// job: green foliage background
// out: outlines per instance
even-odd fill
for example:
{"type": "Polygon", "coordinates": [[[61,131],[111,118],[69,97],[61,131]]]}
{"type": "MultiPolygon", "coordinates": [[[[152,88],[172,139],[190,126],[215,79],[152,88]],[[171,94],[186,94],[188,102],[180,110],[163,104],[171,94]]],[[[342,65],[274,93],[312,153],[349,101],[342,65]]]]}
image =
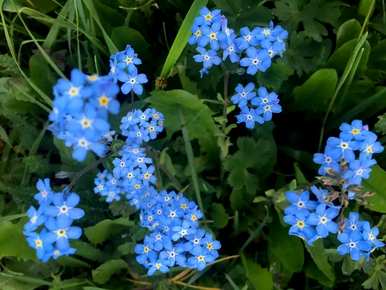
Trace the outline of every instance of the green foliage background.
{"type": "MultiPolygon", "coordinates": [[[[354,263],[337,255],[332,241],[318,242],[312,247],[305,246],[301,240],[287,235],[288,229],[281,220],[285,190],[306,185],[317,174],[312,158],[328,135],[336,134],[339,123],[359,117],[377,131],[384,145],[386,141],[386,14],[384,0],[339,1],[317,0],[210,0],[208,6],[220,8],[229,19],[231,27],[264,25],[272,19],[289,30],[288,48],[283,58],[276,61],[266,73],[256,75],[256,82],[279,93],[283,109],[273,122],[250,131],[235,124],[235,109],[228,101],[229,94],[244,77],[239,75],[237,67],[227,65],[214,70],[201,80],[198,65],[192,61],[193,48],[186,46],[193,20],[199,8],[207,4],[207,0],[30,0],[0,0],[1,13],[0,74],[0,290],[65,289],[99,290],[142,289],[259,289],[386,289],[386,262],[385,249],[378,251],[369,264],[354,263]],[[73,66],[90,73],[107,73],[109,54],[125,47],[127,43],[131,44],[143,59],[142,71],[150,78],[145,95],[135,102],[136,108],[151,104],[164,114],[166,131],[149,149],[157,167],[159,187],[182,191],[203,205],[206,217],[205,224],[223,244],[220,261],[202,272],[174,271],[168,275],[147,278],[133,255],[134,245],[143,238],[145,231],[137,226],[138,216],[122,202],[108,206],[93,194],[93,179],[102,162],[107,167],[109,160],[98,161],[90,155],[84,163],[75,162],[67,148],[47,131],[47,115],[52,103],[51,88],[57,79],[67,74],[73,66]],[[78,254],[47,264],[39,263],[25,242],[21,231],[25,218],[24,213],[31,203],[36,179],[51,176],[57,189],[73,181],[75,189],[81,196],[86,215],[80,225],[85,228],[82,240],[74,243],[78,254]]],[[[352,209],[360,209],[364,217],[379,226],[382,238],[386,232],[386,155],[384,151],[365,186],[376,194],[363,206],[354,205],[352,209]]],[[[132,107],[130,100],[121,97],[123,115],[132,107]]],[[[111,120],[117,131],[120,117],[111,120]]]]}

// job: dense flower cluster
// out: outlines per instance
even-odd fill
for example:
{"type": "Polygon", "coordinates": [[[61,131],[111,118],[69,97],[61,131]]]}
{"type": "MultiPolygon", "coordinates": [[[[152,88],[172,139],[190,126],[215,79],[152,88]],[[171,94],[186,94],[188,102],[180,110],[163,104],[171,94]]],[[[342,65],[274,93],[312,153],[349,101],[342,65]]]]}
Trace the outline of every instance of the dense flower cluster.
{"type": "Polygon", "coordinates": [[[367,126],[364,126],[360,120],[354,120],[351,124],[343,123],[340,127],[340,133],[339,138],[333,137],[328,138],[326,147],[323,153],[318,153],[314,155],[314,162],[321,165],[319,169],[319,174],[325,176],[335,177],[339,178],[343,188],[348,189],[350,198],[354,198],[355,193],[349,190],[351,186],[357,186],[361,185],[363,179],[367,179],[370,174],[372,166],[376,164],[376,160],[372,158],[374,153],[379,153],[383,151],[383,148],[377,140],[377,135],[369,130],[367,126]]]}
{"type": "Polygon", "coordinates": [[[201,270],[205,268],[207,264],[212,262],[219,256],[218,251],[221,246],[219,242],[213,239],[213,236],[208,232],[200,227],[199,220],[203,215],[194,202],[190,201],[180,193],[162,191],[154,196],[150,196],[145,203],[140,215],[141,221],[141,225],[149,229],[151,233],[146,236],[143,244],[138,244],[135,249],[137,256],[137,261],[148,269],[148,275],[152,275],[156,271],[167,272],[170,268],[175,266],[184,267],[201,270]]]}
{"type": "Polygon", "coordinates": [[[39,205],[38,209],[32,206],[28,209],[27,213],[29,220],[24,226],[24,234],[30,247],[36,250],[38,259],[45,262],[52,258],[56,259],[59,257],[74,254],[76,250],[70,246],[69,241],[73,239],[79,239],[82,233],[81,228],[72,226],[73,221],[84,217],[84,210],[75,207],[79,204],[79,196],[75,193],[54,192],[51,188],[49,179],[46,179],[37,181],[37,189],[40,191],[33,197],[38,201],[39,205]]]}
{"type": "Polygon", "coordinates": [[[252,29],[245,27],[240,29],[238,36],[233,29],[229,28],[227,18],[217,9],[211,11],[206,6],[200,10],[200,15],[196,18],[192,27],[192,35],[189,40],[190,45],[197,45],[197,50],[198,54],[194,56],[194,60],[199,63],[202,63],[203,67],[200,71],[201,76],[207,73],[210,68],[219,64],[229,58],[232,63],[239,63],[241,67],[245,67],[248,74],[254,75],[259,71],[264,72],[271,66],[272,60],[277,55],[281,56],[286,48],[285,44],[288,34],[280,25],[274,26],[271,21],[267,27],[255,27],[252,29]]]}
{"type": "Polygon", "coordinates": [[[343,123],[340,127],[341,132],[339,138],[332,137],[328,139],[324,154],[318,153],[314,155],[314,161],[321,166],[318,173],[329,178],[324,184],[325,188],[312,186],[310,191],[303,191],[299,194],[294,192],[286,192],[286,197],[290,204],[285,210],[284,221],[290,225],[289,234],[302,238],[311,246],[316,239],[325,238],[332,234],[337,234],[337,238],[342,244],[336,249],[340,255],[348,254],[356,261],[362,258],[368,259],[372,251],[385,245],[376,238],[379,232],[378,227],[371,227],[368,221],[359,221],[359,214],[351,211],[348,218],[343,220],[340,217],[349,200],[355,198],[353,186],[359,188],[363,179],[368,178],[371,170],[376,161],[372,158],[372,154],[382,152],[383,148],[377,140],[377,136],[359,121],[355,120],[351,124],[343,123]]]}
{"type": "Polygon", "coordinates": [[[245,123],[246,127],[250,129],[255,127],[256,123],[261,124],[268,121],[272,120],[272,113],[281,113],[281,107],[279,103],[278,95],[274,92],[268,92],[265,87],[259,87],[256,94],[255,86],[253,83],[249,83],[245,86],[238,84],[235,89],[235,94],[231,98],[232,103],[238,106],[241,112],[237,116],[237,123],[245,123]]]}
{"type": "Polygon", "coordinates": [[[140,211],[141,226],[146,227],[150,232],[146,236],[143,243],[136,246],[137,261],[148,270],[148,275],[153,275],[156,271],[165,272],[175,266],[202,269],[209,263],[215,260],[218,256],[219,242],[214,240],[211,234],[199,227],[199,220],[203,215],[195,203],[186,199],[183,195],[172,192],[159,192],[155,189],[156,179],[154,173],[155,169],[151,158],[147,157],[145,150],[141,146],[145,142],[155,139],[163,129],[163,115],[155,110],[150,108],[143,111],[137,110],[128,113],[121,121],[121,133],[127,138],[125,144],[119,153],[119,157],[113,160],[114,167],[112,172],[105,170],[96,176],[94,192],[105,198],[106,202],[119,201],[123,195],[131,205],[140,211]]]}
{"type": "Polygon", "coordinates": [[[371,227],[368,221],[360,221],[358,212],[350,212],[348,219],[345,220],[344,225],[343,231],[338,235],[338,239],[342,244],[336,249],[340,255],[350,254],[351,258],[356,261],[363,257],[366,259],[368,259],[370,255],[375,249],[383,247],[384,243],[378,240],[377,237],[379,231],[377,227],[371,227]]]}
{"type": "Polygon", "coordinates": [[[133,48],[128,44],[125,49],[114,54],[110,58],[110,74],[116,81],[118,80],[123,83],[121,86],[121,90],[123,94],[128,94],[132,92],[138,95],[142,95],[143,91],[143,84],[148,82],[147,75],[138,72],[137,66],[143,63],[138,57],[133,48]]]}
{"type": "Polygon", "coordinates": [[[53,111],[49,114],[49,119],[52,123],[50,129],[56,137],[64,141],[65,145],[73,148],[73,158],[79,161],[84,160],[88,151],[91,150],[99,156],[103,156],[107,149],[106,142],[110,134],[110,126],[108,120],[109,113],[116,114],[119,112],[119,102],[115,99],[119,89],[111,77],[107,76],[87,75],[77,69],[73,69],[71,73],[71,80],[60,79],[53,88],[54,99],[53,104],[53,111]]]}
{"type": "Polygon", "coordinates": [[[153,109],[148,108],[145,111],[137,110],[130,112],[122,119],[120,128],[123,135],[127,137],[126,142],[128,144],[139,146],[144,142],[147,142],[156,138],[159,133],[163,131],[163,124],[164,118],[162,114],[153,109]]]}

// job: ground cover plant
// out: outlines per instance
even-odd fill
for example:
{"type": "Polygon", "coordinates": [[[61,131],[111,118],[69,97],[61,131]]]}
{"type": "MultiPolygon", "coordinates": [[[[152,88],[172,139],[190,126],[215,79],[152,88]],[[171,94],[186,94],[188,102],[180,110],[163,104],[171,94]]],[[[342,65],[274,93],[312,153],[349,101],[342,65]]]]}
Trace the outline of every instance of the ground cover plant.
{"type": "Polygon", "coordinates": [[[316,0],[237,1],[225,0],[112,0],[52,1],[0,0],[1,37],[0,48],[0,290],[59,289],[103,290],[144,289],[386,289],[386,154],[384,148],[386,141],[386,6],[382,0],[338,1],[316,0]]]}

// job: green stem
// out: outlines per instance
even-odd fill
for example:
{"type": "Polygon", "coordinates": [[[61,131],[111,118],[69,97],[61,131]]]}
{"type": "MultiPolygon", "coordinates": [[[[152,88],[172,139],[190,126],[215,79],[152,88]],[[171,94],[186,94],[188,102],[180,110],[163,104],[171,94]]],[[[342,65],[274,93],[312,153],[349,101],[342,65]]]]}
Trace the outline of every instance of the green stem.
{"type": "Polygon", "coordinates": [[[187,156],[189,167],[191,172],[193,185],[197,201],[198,204],[200,209],[204,216],[204,209],[200,192],[197,173],[195,167],[194,162],[194,158],[192,146],[190,141],[185,119],[180,109],[179,111],[179,115],[180,121],[182,125],[182,129],[183,139],[185,144],[185,148],[187,156]]]}
{"type": "Polygon", "coordinates": [[[328,119],[336,100],[339,93],[353,69],[356,60],[360,51],[364,44],[367,38],[368,34],[367,31],[364,35],[359,38],[357,43],[352,54],[351,55],[347,63],[344,71],[338,83],[335,91],[333,97],[332,97],[327,110],[324,116],[320,133],[318,149],[319,153],[321,151],[324,135],[328,119]]]}
{"type": "Polygon", "coordinates": [[[244,251],[247,246],[259,235],[263,228],[267,223],[269,218],[269,213],[267,207],[266,208],[266,214],[262,222],[256,230],[250,234],[250,236],[246,242],[243,245],[240,250],[240,253],[244,251]]]}

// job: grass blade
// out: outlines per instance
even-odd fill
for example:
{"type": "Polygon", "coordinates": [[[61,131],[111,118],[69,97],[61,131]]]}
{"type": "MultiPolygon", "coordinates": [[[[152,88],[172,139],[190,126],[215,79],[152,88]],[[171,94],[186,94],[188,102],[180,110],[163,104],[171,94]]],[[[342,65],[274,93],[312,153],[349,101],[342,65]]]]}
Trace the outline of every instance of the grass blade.
{"type": "Polygon", "coordinates": [[[191,28],[193,24],[194,20],[198,13],[201,8],[207,4],[208,0],[195,0],[191,6],[177,34],[169,52],[162,69],[160,76],[162,78],[166,78],[169,76],[172,69],[176,63],[178,59],[182,53],[188,41],[191,34],[191,28]]]}

